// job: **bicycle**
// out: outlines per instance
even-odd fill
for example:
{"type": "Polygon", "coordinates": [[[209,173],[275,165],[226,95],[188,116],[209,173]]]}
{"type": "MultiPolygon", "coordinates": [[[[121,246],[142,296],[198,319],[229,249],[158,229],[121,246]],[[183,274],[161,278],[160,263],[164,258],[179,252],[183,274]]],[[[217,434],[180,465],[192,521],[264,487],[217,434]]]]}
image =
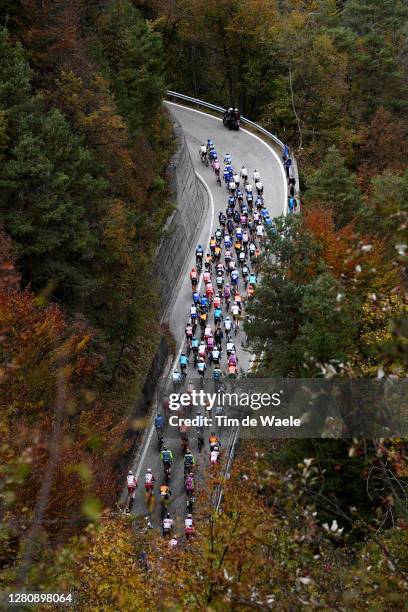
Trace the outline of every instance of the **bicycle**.
{"type": "Polygon", "coordinates": [[[154,487],[152,486],[146,486],[145,489],[145,498],[147,507],[149,511],[154,505],[154,487]]]}
{"type": "Polygon", "coordinates": [[[166,495],[161,495],[160,501],[161,507],[160,516],[162,521],[166,515],[168,511],[168,507],[170,503],[170,497],[167,493],[166,495]]]}
{"type": "Polygon", "coordinates": [[[169,462],[163,462],[164,464],[164,476],[165,484],[169,484],[171,477],[171,463],[169,462]]]}
{"type": "Polygon", "coordinates": [[[207,167],[209,166],[209,162],[207,154],[205,153],[200,152],[200,154],[201,162],[207,167]]]}
{"type": "Polygon", "coordinates": [[[158,443],[158,449],[159,453],[161,452],[163,445],[164,440],[163,437],[163,430],[161,427],[157,427],[156,430],[157,437],[158,443]]]}
{"type": "Polygon", "coordinates": [[[131,489],[128,489],[128,493],[126,507],[126,512],[129,513],[131,512],[135,498],[136,492],[136,487],[135,487],[131,489]]]}

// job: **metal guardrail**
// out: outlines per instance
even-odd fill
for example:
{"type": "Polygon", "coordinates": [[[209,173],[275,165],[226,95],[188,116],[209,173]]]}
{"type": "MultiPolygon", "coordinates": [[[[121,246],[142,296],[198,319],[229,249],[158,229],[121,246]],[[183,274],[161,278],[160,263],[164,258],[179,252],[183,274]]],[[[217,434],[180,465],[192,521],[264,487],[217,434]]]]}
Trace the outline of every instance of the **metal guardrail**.
{"type": "MultiPolygon", "coordinates": [[[[224,114],[226,109],[222,107],[208,103],[204,101],[190,96],[169,90],[167,90],[166,94],[168,97],[183,100],[214,111],[224,114]]],[[[251,126],[260,132],[264,135],[271,139],[279,146],[283,149],[285,145],[278,137],[261,126],[250,120],[246,118],[241,116],[240,121],[244,124],[251,126]]]]}

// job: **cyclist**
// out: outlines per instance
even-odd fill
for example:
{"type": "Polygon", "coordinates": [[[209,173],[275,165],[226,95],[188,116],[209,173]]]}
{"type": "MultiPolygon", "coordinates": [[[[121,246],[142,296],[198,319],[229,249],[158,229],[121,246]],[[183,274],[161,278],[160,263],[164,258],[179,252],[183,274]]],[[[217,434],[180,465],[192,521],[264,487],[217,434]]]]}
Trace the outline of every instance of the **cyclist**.
{"type": "Polygon", "coordinates": [[[133,494],[136,489],[138,485],[135,477],[132,471],[130,470],[129,469],[127,476],[127,486],[129,494],[133,494]]]}
{"type": "Polygon", "coordinates": [[[173,456],[172,451],[167,448],[167,446],[163,446],[163,448],[160,454],[160,459],[162,460],[164,467],[165,470],[170,469],[173,461],[173,456]]]}
{"type": "Polygon", "coordinates": [[[211,432],[210,436],[209,437],[209,441],[210,451],[212,451],[215,446],[221,446],[221,444],[218,438],[215,433],[216,432],[211,432]]]}
{"type": "Polygon", "coordinates": [[[236,198],[239,204],[242,205],[243,201],[243,195],[242,191],[238,188],[236,192],[236,198]]]}
{"type": "MultiPolygon", "coordinates": [[[[236,184],[232,177],[229,179],[228,188],[231,195],[235,196],[236,188],[236,184]]],[[[235,198],[234,199],[235,201],[235,198]]]]}
{"type": "Polygon", "coordinates": [[[214,290],[213,286],[211,282],[208,282],[205,289],[209,305],[210,303],[211,305],[214,297],[214,290]]]}
{"type": "Polygon", "coordinates": [[[216,232],[215,233],[215,238],[218,245],[222,244],[221,243],[222,237],[222,233],[221,229],[217,228],[216,232]]]}
{"type": "Polygon", "coordinates": [[[229,364],[228,367],[228,373],[229,377],[234,378],[236,377],[237,371],[237,366],[233,364],[229,364]]]}
{"type": "Polygon", "coordinates": [[[155,478],[152,472],[151,468],[148,468],[145,477],[145,489],[147,493],[151,492],[152,494],[154,486],[155,478]]]}
{"type": "Polygon", "coordinates": [[[208,299],[206,295],[204,293],[201,297],[200,302],[200,309],[201,313],[207,313],[208,311],[208,299]]]}
{"type": "Polygon", "coordinates": [[[195,337],[193,337],[191,341],[191,348],[193,353],[194,365],[196,365],[197,360],[198,356],[199,340],[195,337]]]}
{"type": "Polygon", "coordinates": [[[202,246],[199,244],[196,249],[195,253],[196,259],[196,264],[202,266],[203,254],[204,254],[202,246]]]}
{"type": "Polygon", "coordinates": [[[239,278],[239,274],[238,270],[234,269],[231,272],[231,283],[233,287],[234,288],[236,288],[238,286],[239,278]]]}
{"type": "Polygon", "coordinates": [[[238,359],[235,353],[233,351],[228,358],[228,367],[229,365],[233,365],[237,366],[238,360],[238,359]]]}
{"type": "Polygon", "coordinates": [[[156,415],[154,422],[154,427],[155,425],[158,440],[162,439],[163,437],[163,431],[164,425],[165,419],[164,421],[164,416],[159,413],[159,414],[156,415]]]}
{"type": "Polygon", "coordinates": [[[178,546],[178,536],[175,534],[173,534],[173,535],[169,542],[169,546],[170,548],[174,548],[178,546]]]}
{"type": "Polygon", "coordinates": [[[219,177],[220,171],[220,163],[218,159],[215,159],[212,164],[212,166],[216,176],[219,177]]]}
{"type": "Polygon", "coordinates": [[[237,189],[239,188],[240,182],[240,177],[238,173],[234,173],[233,176],[233,181],[235,182],[236,188],[237,189]]]}
{"type": "Polygon", "coordinates": [[[232,161],[232,159],[231,155],[227,152],[225,155],[224,159],[224,163],[228,165],[231,165],[232,161]]]}
{"type": "Polygon", "coordinates": [[[229,234],[233,234],[234,232],[234,228],[235,228],[233,219],[231,218],[227,220],[227,222],[226,227],[229,234]]]}
{"type": "Polygon", "coordinates": [[[242,166],[240,173],[240,175],[245,185],[246,181],[247,183],[248,177],[248,172],[245,166],[242,166]]]}
{"type": "Polygon", "coordinates": [[[214,304],[214,309],[220,308],[221,306],[221,297],[218,295],[214,297],[213,306],[214,304]]]}
{"type": "Polygon", "coordinates": [[[245,263],[242,268],[242,274],[244,282],[245,288],[248,284],[249,272],[250,274],[248,266],[245,263]]]}
{"type": "Polygon", "coordinates": [[[253,180],[255,184],[259,181],[261,180],[260,175],[256,168],[253,173],[253,180]]]}
{"type": "Polygon", "coordinates": [[[262,195],[264,190],[264,189],[263,185],[261,181],[259,181],[256,183],[256,187],[257,193],[258,195],[262,195]]]}
{"type": "Polygon", "coordinates": [[[221,356],[221,351],[217,348],[219,347],[215,347],[210,354],[210,361],[215,365],[219,365],[221,356]]]}
{"type": "Polygon", "coordinates": [[[218,217],[219,221],[219,223],[222,229],[224,227],[226,222],[226,218],[224,214],[225,213],[220,212],[218,217]]]}
{"type": "Polygon", "coordinates": [[[229,306],[231,294],[231,289],[229,284],[226,284],[224,287],[223,294],[226,305],[227,312],[229,310],[229,306]]]}
{"type": "Polygon", "coordinates": [[[221,382],[222,374],[221,368],[220,370],[219,366],[216,366],[213,371],[213,378],[216,389],[217,391],[221,382]]]}
{"type": "Polygon", "coordinates": [[[230,318],[231,317],[226,317],[226,318],[224,321],[224,328],[227,335],[228,336],[232,329],[232,322],[230,318]]]}
{"type": "Polygon", "coordinates": [[[230,357],[231,354],[236,352],[235,350],[235,346],[233,342],[229,341],[228,340],[226,347],[227,357],[230,357]]]}
{"type": "Polygon", "coordinates": [[[193,301],[195,306],[198,306],[200,302],[200,296],[198,291],[196,289],[193,293],[192,298],[193,296],[193,301]]]}
{"type": "Polygon", "coordinates": [[[230,172],[225,167],[223,174],[223,179],[226,185],[228,185],[230,177],[230,172]]]}
{"type": "Polygon", "coordinates": [[[194,534],[195,528],[192,516],[193,515],[189,513],[186,518],[185,521],[185,535],[186,539],[188,539],[194,534]]]}
{"type": "MultiPolygon", "coordinates": [[[[222,273],[220,274],[218,274],[216,278],[216,283],[218,291],[218,295],[222,294],[221,293],[224,282],[224,279],[222,273]]],[[[214,298],[214,302],[215,300],[220,298],[214,298]]]]}
{"type": "Polygon", "coordinates": [[[182,382],[183,378],[181,374],[176,370],[175,370],[172,375],[172,379],[173,385],[175,388],[179,386],[182,382]]]}
{"type": "Polygon", "coordinates": [[[184,377],[186,376],[186,371],[188,364],[189,366],[189,361],[185,353],[181,353],[179,361],[180,365],[181,372],[184,377]]]}
{"type": "Polygon", "coordinates": [[[254,242],[251,242],[249,245],[249,250],[251,260],[255,255],[256,247],[256,246],[254,242]]]}
{"type": "Polygon", "coordinates": [[[218,159],[218,156],[216,151],[215,148],[214,148],[210,150],[208,155],[211,162],[212,162],[218,159]]]}
{"type": "Polygon", "coordinates": [[[235,301],[231,307],[231,311],[233,316],[234,326],[236,330],[239,328],[239,320],[240,310],[238,305],[235,301]]]}
{"type": "Polygon", "coordinates": [[[207,353],[211,354],[212,350],[214,349],[215,343],[214,337],[211,334],[206,340],[206,349],[207,353]]]}
{"type": "Polygon", "coordinates": [[[206,145],[202,144],[200,147],[200,154],[201,160],[204,162],[206,160],[207,156],[207,149],[206,145]]]}
{"type": "Polygon", "coordinates": [[[217,348],[220,350],[221,350],[221,346],[223,337],[223,332],[220,326],[215,329],[214,335],[214,339],[216,343],[217,348]]]}
{"type": "Polygon", "coordinates": [[[189,496],[193,496],[195,487],[194,475],[191,471],[186,477],[185,482],[185,486],[186,494],[189,496]]]}
{"type": "Polygon", "coordinates": [[[184,458],[184,472],[185,474],[190,473],[192,468],[195,464],[195,459],[190,449],[187,449],[184,458]]]}
{"type": "Polygon", "coordinates": [[[163,533],[163,537],[170,534],[174,524],[169,513],[168,512],[166,516],[163,520],[162,529],[163,533]]]}
{"type": "MultiPolygon", "coordinates": [[[[188,322],[185,329],[185,334],[187,342],[187,344],[191,349],[191,340],[193,333],[193,327],[191,323],[189,322],[188,322]]],[[[194,327],[196,324],[195,322],[195,324],[194,327]]]]}
{"type": "Polygon", "coordinates": [[[231,177],[232,177],[233,171],[232,165],[231,163],[227,163],[225,167],[226,171],[228,172],[231,177]]]}
{"type": "MultiPolygon", "coordinates": [[[[190,308],[190,314],[192,325],[195,328],[197,324],[198,314],[197,307],[195,303],[192,303],[191,307],[190,308]]],[[[191,333],[190,336],[192,335],[191,333]]]]}
{"type": "Polygon", "coordinates": [[[210,325],[207,321],[207,324],[204,330],[203,336],[204,338],[204,340],[206,340],[210,337],[212,336],[212,330],[210,325]]]}
{"type": "Polygon", "coordinates": [[[206,148],[208,152],[211,148],[213,148],[214,147],[213,142],[210,138],[209,140],[208,138],[206,148]]]}
{"type": "Polygon", "coordinates": [[[196,268],[194,267],[193,267],[190,273],[190,277],[192,288],[193,290],[197,285],[198,281],[198,277],[196,268]]]}
{"type": "Polygon", "coordinates": [[[213,466],[214,465],[219,462],[218,461],[219,455],[219,451],[218,446],[216,446],[211,450],[210,455],[210,462],[213,466]]]}
{"type": "Polygon", "coordinates": [[[214,311],[214,321],[215,325],[216,325],[222,321],[223,317],[221,308],[216,308],[214,311]]]}
{"type": "Polygon", "coordinates": [[[247,290],[247,298],[248,300],[252,300],[253,298],[255,293],[255,289],[253,285],[249,284],[247,290]]]}
{"type": "Polygon", "coordinates": [[[241,250],[239,254],[239,262],[241,266],[242,267],[243,267],[246,261],[246,257],[245,252],[244,250],[241,250]]]}
{"type": "Polygon", "coordinates": [[[228,199],[227,206],[234,208],[236,203],[235,197],[232,195],[230,195],[228,199]]]}
{"type": "Polygon", "coordinates": [[[206,346],[204,342],[201,342],[198,349],[198,355],[200,361],[202,359],[205,360],[206,354],[206,346]]]}
{"type": "Polygon", "coordinates": [[[203,358],[201,357],[200,357],[198,362],[197,365],[198,372],[201,377],[204,378],[206,369],[207,369],[207,366],[203,358]]]}
{"type": "Polygon", "coordinates": [[[256,228],[256,234],[258,238],[262,241],[264,236],[264,228],[262,224],[260,223],[259,223],[256,228]]]}
{"type": "Polygon", "coordinates": [[[258,210],[260,210],[264,205],[264,201],[262,196],[261,195],[257,195],[255,202],[255,205],[258,210]]]}

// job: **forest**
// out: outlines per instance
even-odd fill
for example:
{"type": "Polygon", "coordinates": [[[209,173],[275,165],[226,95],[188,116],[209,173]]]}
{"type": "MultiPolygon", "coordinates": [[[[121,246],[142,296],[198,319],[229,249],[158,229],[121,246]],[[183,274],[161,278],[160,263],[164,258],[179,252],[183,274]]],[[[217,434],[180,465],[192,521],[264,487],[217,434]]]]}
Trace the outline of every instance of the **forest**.
{"type": "Polygon", "coordinates": [[[167,88],[222,105],[237,105],[243,114],[278,135],[293,148],[299,168],[302,214],[276,219],[278,233],[268,236],[276,261],[262,263],[262,279],[247,330],[252,349],[263,352],[262,375],[273,378],[406,379],[408,372],[407,266],[408,136],[408,4],[397,0],[0,0],[0,590],[75,591],[81,610],[386,610],[405,610],[408,581],[407,442],[403,439],[241,441],[231,477],[225,482],[219,473],[210,473],[198,506],[200,533],[187,547],[171,552],[153,529],[115,512],[123,461],[132,446],[130,411],[145,382],[160,339],[168,332],[158,324],[154,256],[163,223],[172,209],[165,171],[174,149],[172,125],[162,103],[167,88]],[[217,514],[211,505],[212,492],[223,481],[223,512],[217,514]]]}

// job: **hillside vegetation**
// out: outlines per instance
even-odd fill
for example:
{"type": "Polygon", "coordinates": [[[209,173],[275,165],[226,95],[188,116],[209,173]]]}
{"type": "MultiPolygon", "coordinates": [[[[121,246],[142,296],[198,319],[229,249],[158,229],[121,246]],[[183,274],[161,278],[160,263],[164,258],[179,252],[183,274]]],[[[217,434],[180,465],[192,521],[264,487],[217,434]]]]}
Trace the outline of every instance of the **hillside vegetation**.
{"type": "Polygon", "coordinates": [[[130,446],[128,410],[143,385],[161,333],[156,318],[152,258],[162,223],[169,211],[163,174],[172,149],[171,129],[161,106],[165,86],[222,105],[234,104],[290,145],[299,163],[302,214],[277,219],[267,247],[278,259],[264,258],[261,281],[251,311],[255,318],[247,330],[252,349],[264,355],[260,368],[265,377],[365,379],[406,378],[408,369],[407,267],[408,137],[408,5],[402,0],[52,0],[0,1],[2,28],[0,34],[0,381],[0,586],[25,585],[37,590],[76,590],[82,610],[405,610],[408,584],[407,444],[404,439],[275,441],[254,446],[241,442],[231,478],[226,482],[221,514],[214,512],[210,498],[221,476],[211,474],[194,514],[199,533],[189,545],[172,552],[157,532],[114,512],[118,464],[130,446]]]}

